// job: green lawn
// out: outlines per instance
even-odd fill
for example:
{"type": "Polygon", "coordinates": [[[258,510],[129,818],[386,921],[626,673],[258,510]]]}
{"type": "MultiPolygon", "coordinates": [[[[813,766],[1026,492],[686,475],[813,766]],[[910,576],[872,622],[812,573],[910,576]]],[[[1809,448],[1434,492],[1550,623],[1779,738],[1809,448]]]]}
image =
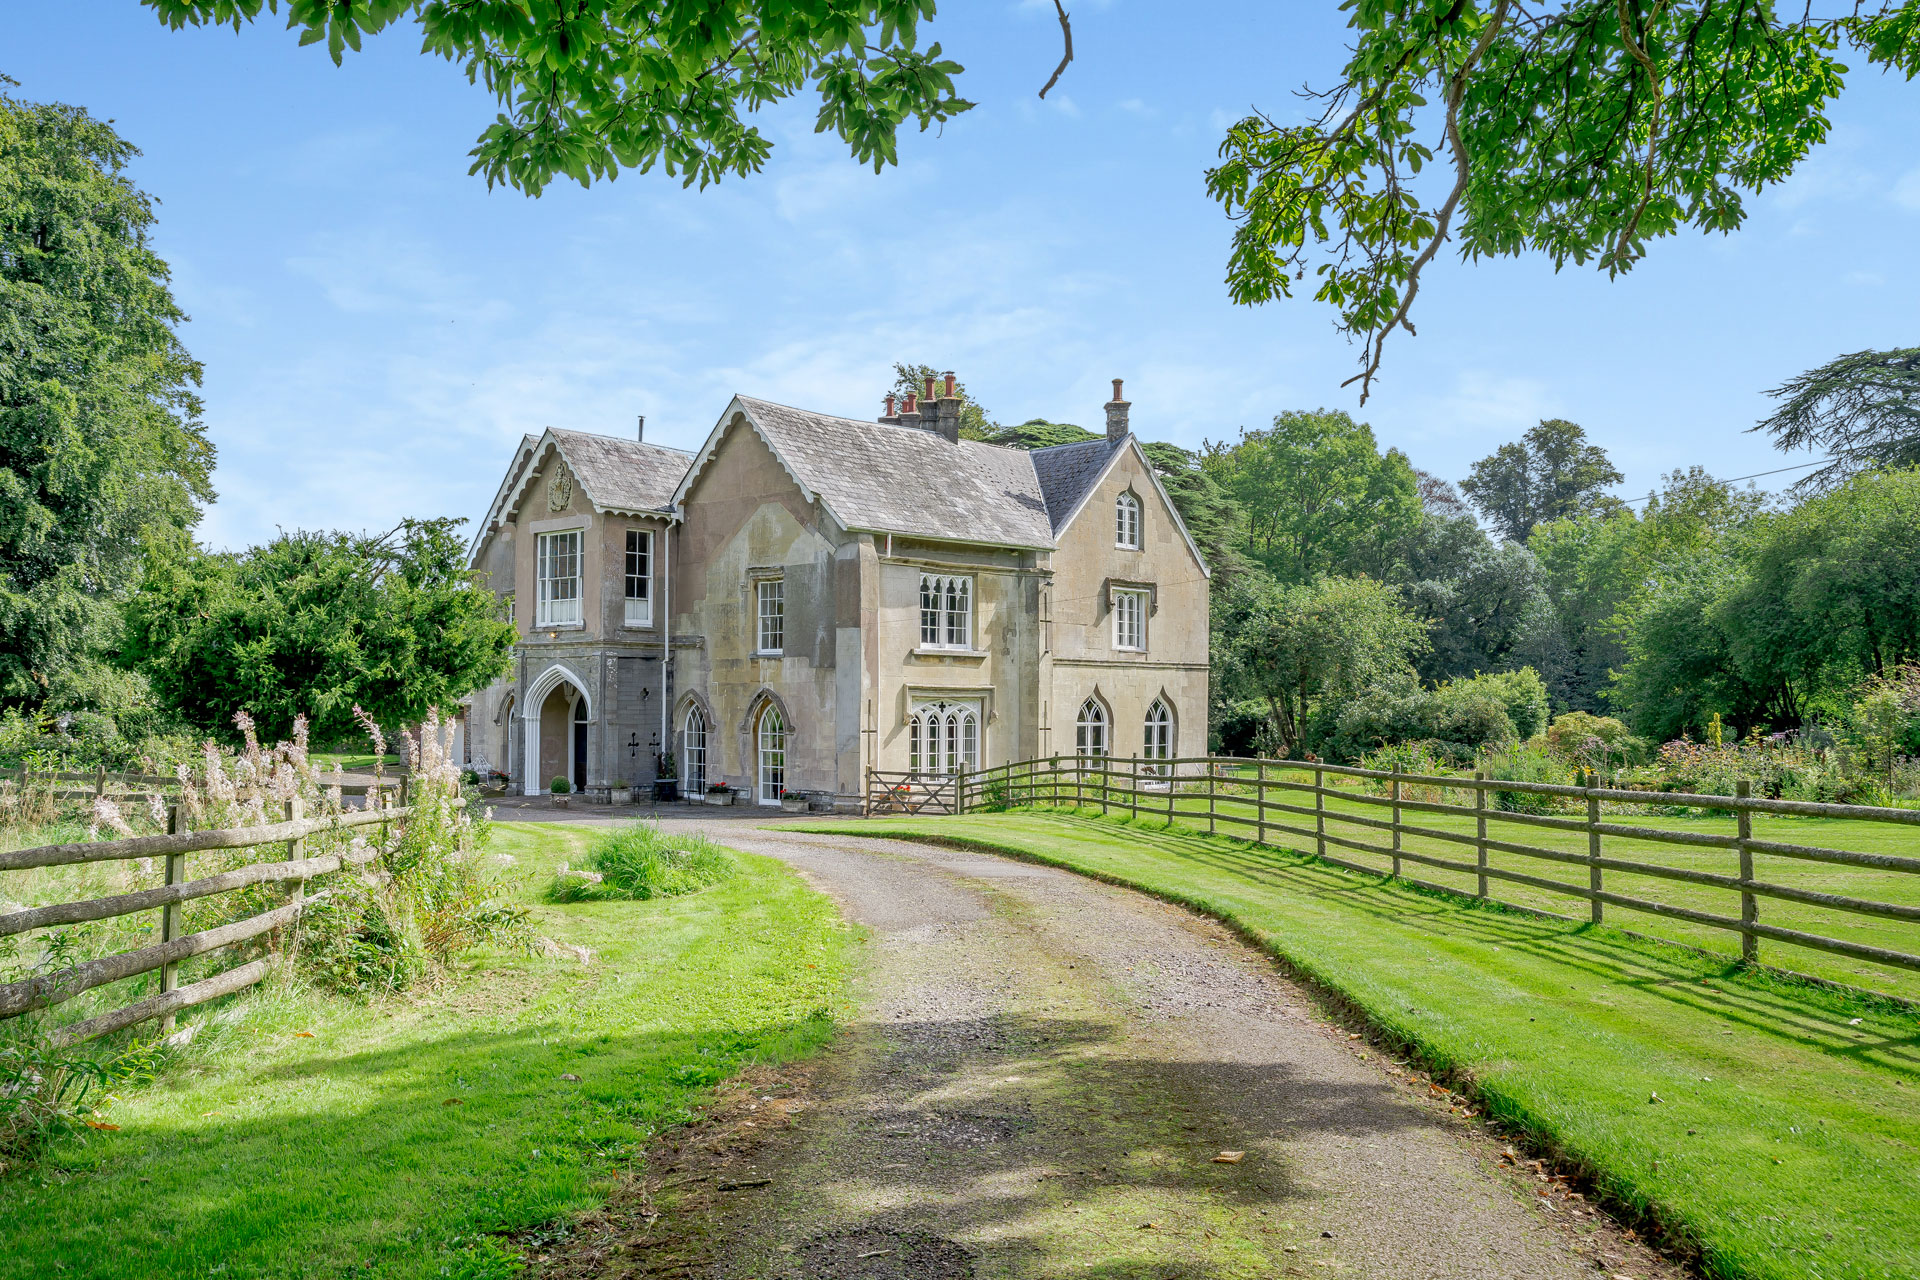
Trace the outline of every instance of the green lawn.
{"type": "Polygon", "coordinates": [[[1435,1068],[1467,1075],[1489,1109],[1591,1171],[1616,1202],[1648,1210],[1680,1237],[1697,1243],[1709,1273],[1743,1277],[1887,1279],[1920,1275],[1920,1017],[1890,1004],[1772,978],[1682,949],[1637,941],[1614,930],[1541,919],[1334,868],[1307,857],[1151,821],[1126,822],[1058,811],[938,818],[886,818],[814,828],[842,835],[938,837],[1038,860],[1147,890],[1220,917],[1357,1009],[1383,1033],[1413,1047],[1435,1068]]]}
{"type": "Polygon", "coordinates": [[[818,1047],[843,1009],[850,936],[828,902],[772,860],[743,856],[741,875],[696,895],[663,901],[549,904],[538,899],[559,860],[583,861],[591,830],[533,823],[497,827],[492,850],[516,858],[512,871],[543,935],[595,949],[596,963],[484,955],[456,982],[371,1005],[270,990],[213,1017],[188,1060],[111,1107],[118,1130],[58,1149],[37,1171],[0,1182],[0,1277],[360,1277],[495,1276],[507,1271],[478,1233],[520,1228],[594,1206],[649,1133],[682,1120],[712,1085],[751,1058],[780,1059],[818,1047]]]}
{"type": "MultiPolygon", "coordinates": [[[[1920,908],[1920,874],[1834,865],[1768,854],[1754,855],[1756,879],[1790,887],[1920,908]]],[[[1755,815],[1751,833],[1758,839],[1868,853],[1920,856],[1920,826],[1775,815],[1755,815]]],[[[1759,899],[1761,922],[1911,954],[1920,954],[1920,925],[1776,899],[1759,899]]],[[[1763,938],[1760,958],[1774,966],[1920,1001],[1920,973],[1763,938]]],[[[1741,910],[1736,891],[1608,869],[1603,887],[1618,894],[1737,918],[1741,910]]],[[[1740,871],[1735,851],[1605,836],[1605,857],[1730,876],[1740,871]]],[[[1609,923],[1737,956],[1739,936],[1729,931],[1607,904],[1609,923]]],[[[1587,835],[1520,824],[1489,810],[1489,838],[1586,856],[1587,835]]],[[[1328,833],[1386,847],[1390,833],[1338,820],[1343,814],[1388,821],[1391,809],[1344,795],[1328,800],[1328,833]]],[[[1491,895],[1509,902],[1586,919],[1590,907],[1584,899],[1495,878],[1491,895]]],[[[1730,815],[1645,816],[1606,812],[1602,821],[1674,831],[1733,836],[1736,824],[1730,815]]],[[[1587,868],[1493,850],[1489,866],[1585,887],[1587,868]]],[[[1252,837],[1257,816],[1250,788],[1232,795],[1224,785],[1215,800],[1219,833],[1252,837]]],[[[1184,780],[1173,802],[1175,819],[1201,829],[1207,827],[1205,783],[1184,780]]],[[[1468,894],[1475,891],[1475,876],[1405,860],[1402,873],[1468,894]]],[[[1407,851],[1472,864],[1476,851],[1457,842],[1408,835],[1403,844],[1407,851]]],[[[1476,826],[1473,817],[1405,811],[1404,822],[1471,837],[1476,826]]],[[[1330,845],[1328,855],[1385,871],[1388,857],[1330,845]]],[[[1268,800],[1312,808],[1312,793],[1268,788],[1268,800]]],[[[1141,812],[1167,817],[1169,796],[1163,791],[1140,796],[1141,812]]],[[[1313,816],[1269,810],[1268,821],[1312,829],[1313,816]]],[[[1269,831],[1269,841],[1311,850],[1312,837],[1269,831]]],[[[1270,769],[1269,778],[1311,782],[1311,773],[1270,769]]],[[[1472,806],[1470,792],[1449,792],[1447,802],[1472,806]]],[[[1129,813],[1124,793],[1116,793],[1112,813],[1129,813]]],[[[1050,799],[1052,788],[1042,785],[1037,794],[1050,799]]],[[[1073,795],[1069,774],[1062,799],[1073,795]]],[[[1554,817],[1584,817],[1569,810],[1554,817]]]]}

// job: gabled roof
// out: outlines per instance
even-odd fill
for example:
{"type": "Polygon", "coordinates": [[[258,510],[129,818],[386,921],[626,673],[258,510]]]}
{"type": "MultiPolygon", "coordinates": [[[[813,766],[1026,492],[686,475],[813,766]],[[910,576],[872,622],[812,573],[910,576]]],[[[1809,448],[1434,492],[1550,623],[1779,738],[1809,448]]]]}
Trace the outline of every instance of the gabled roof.
{"type": "Polygon", "coordinates": [[[670,512],[677,488],[694,455],[686,451],[629,439],[551,428],[548,433],[597,510],[639,513],[670,512]]]}
{"type": "Polygon", "coordinates": [[[579,431],[548,428],[540,437],[523,436],[508,470],[481,526],[475,532],[469,558],[476,561],[489,536],[525,501],[528,486],[551,455],[559,454],[595,510],[638,514],[670,514],[675,490],[693,456],[687,451],[579,431]]]}
{"type": "Polygon", "coordinates": [[[673,500],[684,501],[737,413],[742,415],[810,501],[816,497],[843,528],[956,542],[1052,550],[1053,526],[1031,453],[972,441],[951,442],[931,431],[814,413],[737,395],[681,482],[673,500]]]}
{"type": "Polygon", "coordinates": [[[1204,576],[1211,578],[1211,570],[1136,436],[1129,433],[1120,447],[1115,447],[1106,439],[1053,446],[1032,451],[1035,469],[1046,491],[1055,537],[1081,513],[1091,495],[1124,452],[1133,452],[1204,576]]]}
{"type": "Polygon", "coordinates": [[[1030,451],[1030,456],[1044,494],[1054,534],[1058,534],[1106,470],[1116,451],[1110,441],[1103,437],[1093,440],[1046,447],[1030,451]]]}

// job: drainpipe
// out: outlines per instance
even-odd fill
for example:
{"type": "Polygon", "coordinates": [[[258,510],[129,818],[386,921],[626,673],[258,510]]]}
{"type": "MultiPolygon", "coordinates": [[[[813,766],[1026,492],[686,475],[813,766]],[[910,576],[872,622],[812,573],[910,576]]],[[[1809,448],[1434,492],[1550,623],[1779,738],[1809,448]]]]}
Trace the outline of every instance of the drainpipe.
{"type": "Polygon", "coordinates": [[[661,592],[663,649],[661,667],[662,699],[661,706],[662,723],[660,740],[662,755],[671,755],[669,687],[671,652],[671,575],[670,552],[675,522],[670,518],[662,533],[662,555],[661,592]]]}

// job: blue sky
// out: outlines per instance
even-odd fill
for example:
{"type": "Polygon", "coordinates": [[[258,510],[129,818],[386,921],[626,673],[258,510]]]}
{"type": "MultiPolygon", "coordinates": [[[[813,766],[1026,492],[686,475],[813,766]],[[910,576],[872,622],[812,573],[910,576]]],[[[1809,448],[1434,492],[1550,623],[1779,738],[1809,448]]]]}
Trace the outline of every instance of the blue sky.
{"type": "Polygon", "coordinates": [[[1363,412],[1347,387],[1355,354],[1312,301],[1235,308],[1221,285],[1230,228],[1201,183],[1225,125],[1253,106],[1286,115],[1302,82],[1327,84],[1340,66],[1344,27],[1334,1],[1189,5],[1083,1],[1074,7],[1077,59],[1045,104],[1034,98],[1060,52],[1051,3],[947,3],[926,33],[967,66],[962,91],[980,105],[938,133],[902,135],[901,165],[876,176],[812,128],[809,106],[767,114],[776,157],[763,174],[700,192],[635,174],[585,190],[559,182],[537,201],[466,176],[466,152],[495,109],[453,66],[421,55],[413,28],[396,29],[339,68],[270,21],[252,30],[168,32],[134,0],[9,6],[0,63],[25,97],[83,103],[144,149],[134,175],[161,203],[157,240],[191,320],[182,336],[206,367],[207,424],[221,455],[205,541],[240,546],[285,527],[386,528],[403,515],[481,515],[515,439],[548,425],[624,434],[644,412],[650,439],[694,448],[735,391],[833,412],[870,417],[901,359],[955,368],[996,419],[1098,422],[1110,377],[1126,377],[1136,431],[1190,445],[1260,425],[1285,408],[1347,407],[1421,466],[1451,478],[1543,416],[1571,417],[1611,454],[1637,496],[1667,470],[1699,463],[1726,477],[1791,463],[1745,429],[1766,411],[1765,388],[1844,351],[1916,343],[1914,285],[1920,262],[1920,87],[1856,70],[1831,140],[1791,182],[1759,197],[1737,236],[1671,238],[1623,282],[1530,259],[1435,270],[1419,300],[1419,338],[1393,341],[1383,382],[1363,412]]]}

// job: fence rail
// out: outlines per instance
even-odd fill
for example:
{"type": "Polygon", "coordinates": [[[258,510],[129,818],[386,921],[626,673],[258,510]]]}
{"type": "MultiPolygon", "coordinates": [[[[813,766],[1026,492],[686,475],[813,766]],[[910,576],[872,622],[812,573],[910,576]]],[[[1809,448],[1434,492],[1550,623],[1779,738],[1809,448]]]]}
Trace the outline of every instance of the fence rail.
{"type": "Polygon", "coordinates": [[[1066,805],[1162,818],[1217,833],[1225,826],[1263,846],[1289,836],[1327,862],[1372,874],[1383,870],[1328,853],[1349,850],[1383,857],[1391,874],[1415,884],[1540,911],[1493,895],[1493,884],[1519,885],[1585,902],[1587,919],[1602,924],[1608,906],[1736,934],[1744,960],[1758,962],[1762,939],[1911,971],[1920,971],[1920,947],[1894,949],[1761,921],[1761,901],[1771,900],[1881,920],[1920,923],[1920,906],[1778,883],[1756,873],[1755,854],[1859,870],[1920,876],[1920,857],[1865,852],[1757,838],[1752,829],[1754,815],[1821,817],[1920,829],[1920,810],[1751,797],[1743,781],[1734,796],[1669,793],[1459,776],[1418,775],[1307,761],[1195,757],[1161,760],[1052,756],[951,775],[955,813],[990,807],[1066,805]],[[1678,831],[1602,817],[1602,802],[1695,809],[1732,820],[1729,832],[1678,831]],[[1662,902],[1607,887],[1609,872],[1681,884],[1730,894],[1725,912],[1662,902]],[[1620,840],[1730,854],[1728,871],[1701,870],[1619,855],[1620,840]],[[1528,795],[1573,803],[1579,816],[1520,812],[1500,805],[1528,795]],[[1471,878],[1472,891],[1404,876],[1407,863],[1471,878]],[[1585,837],[1582,849],[1556,849],[1525,841],[1528,828],[1585,837]],[[1491,853],[1532,860],[1544,875],[1490,862],[1491,853]],[[1463,850],[1461,858],[1407,846],[1410,838],[1463,850]],[[1446,829],[1422,818],[1463,819],[1462,829],[1446,829]],[[1416,798],[1408,788],[1436,790],[1438,799],[1416,798]],[[1354,782],[1381,786],[1385,795],[1361,791],[1354,782]],[[1472,795],[1469,803],[1449,803],[1448,793],[1472,795]],[[1521,828],[1489,835],[1490,824],[1521,828]]]}
{"type": "MultiPolygon", "coordinates": [[[[164,799],[179,793],[181,783],[175,776],[108,771],[103,768],[92,771],[35,771],[22,766],[0,773],[0,789],[10,785],[19,793],[42,789],[54,800],[68,800],[105,798],[116,801],[143,802],[151,795],[164,799]]],[[[402,778],[345,783],[339,788],[344,796],[362,796],[376,792],[398,790],[402,785],[402,778]]]]}
{"type": "Polygon", "coordinates": [[[78,963],[65,969],[0,986],[0,1021],[55,1006],[93,989],[160,970],[159,994],[51,1031],[49,1040],[62,1048],[157,1017],[169,1019],[182,1009],[246,988],[271,972],[279,957],[272,953],[182,987],[177,981],[180,962],[293,926],[308,905],[326,894],[306,895],[307,882],[348,867],[370,863],[380,854],[375,847],[306,857],[305,842],[315,834],[402,823],[412,814],[411,806],[370,803],[366,809],[306,819],[295,799],[287,802],[287,820],[253,827],[182,831],[180,806],[170,808],[168,834],[87,843],[44,846],[0,853],[0,871],[148,858],[165,859],[165,884],[151,889],[21,909],[0,915],[0,938],[35,929],[120,917],[151,909],[161,912],[159,942],[78,963]],[[194,933],[182,933],[182,905],[187,902],[262,883],[293,883],[291,899],[278,907],[194,933]],[[185,861],[191,852],[285,844],[285,859],[254,863],[188,881],[185,861]]]}

